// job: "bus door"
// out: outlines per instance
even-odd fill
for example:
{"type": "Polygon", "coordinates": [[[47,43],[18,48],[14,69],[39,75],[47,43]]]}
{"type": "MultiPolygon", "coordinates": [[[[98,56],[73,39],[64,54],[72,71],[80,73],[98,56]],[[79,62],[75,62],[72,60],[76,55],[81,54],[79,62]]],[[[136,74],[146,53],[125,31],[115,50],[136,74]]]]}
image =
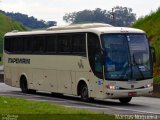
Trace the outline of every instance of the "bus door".
{"type": "Polygon", "coordinates": [[[102,94],[102,92],[104,88],[103,79],[104,79],[103,76],[103,68],[101,55],[102,57],[101,53],[102,55],[101,51],[100,42],[98,35],[97,35],[93,33],[88,33],[88,55],[90,66],[94,75],[91,75],[90,79],[91,79],[93,91],[91,94],[93,94],[90,96],[96,97],[100,97],[102,94]]]}

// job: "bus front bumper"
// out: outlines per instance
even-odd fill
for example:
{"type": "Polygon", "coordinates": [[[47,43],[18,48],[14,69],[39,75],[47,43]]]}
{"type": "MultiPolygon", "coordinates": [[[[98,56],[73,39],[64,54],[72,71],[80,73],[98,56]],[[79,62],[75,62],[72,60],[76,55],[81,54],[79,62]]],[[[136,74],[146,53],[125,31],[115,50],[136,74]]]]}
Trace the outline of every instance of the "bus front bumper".
{"type": "Polygon", "coordinates": [[[153,92],[153,87],[149,87],[149,88],[138,89],[126,90],[113,90],[107,89],[107,92],[105,94],[105,98],[115,98],[130,97],[145,96],[151,95],[153,92]]]}

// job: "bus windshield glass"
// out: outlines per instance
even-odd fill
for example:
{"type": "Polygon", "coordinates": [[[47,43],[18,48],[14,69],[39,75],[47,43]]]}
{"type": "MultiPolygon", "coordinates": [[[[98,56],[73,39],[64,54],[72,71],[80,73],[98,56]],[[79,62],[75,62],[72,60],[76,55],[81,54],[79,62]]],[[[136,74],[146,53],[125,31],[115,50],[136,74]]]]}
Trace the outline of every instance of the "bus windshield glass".
{"type": "Polygon", "coordinates": [[[104,50],[105,60],[105,75],[107,80],[142,80],[152,78],[152,72],[150,58],[149,46],[148,41],[145,35],[146,34],[102,34],[101,37],[104,50]]]}

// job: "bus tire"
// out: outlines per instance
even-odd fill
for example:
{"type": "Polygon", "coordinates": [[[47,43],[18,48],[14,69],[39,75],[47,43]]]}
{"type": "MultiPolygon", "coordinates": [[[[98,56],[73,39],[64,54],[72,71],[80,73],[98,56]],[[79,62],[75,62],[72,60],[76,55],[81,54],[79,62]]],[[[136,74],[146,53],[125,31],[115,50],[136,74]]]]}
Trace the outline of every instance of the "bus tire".
{"type": "Polygon", "coordinates": [[[80,92],[81,100],[85,102],[89,102],[90,98],[89,99],[88,88],[86,84],[82,84],[80,90],[80,92]]]}
{"type": "Polygon", "coordinates": [[[127,104],[131,101],[132,97],[126,97],[124,98],[119,98],[119,101],[123,104],[127,104]]]}
{"type": "Polygon", "coordinates": [[[23,76],[22,76],[20,80],[20,86],[22,93],[28,93],[28,87],[26,78],[23,76]]]}
{"type": "Polygon", "coordinates": [[[36,92],[36,90],[30,89],[28,89],[28,85],[27,80],[25,76],[22,76],[20,80],[20,86],[22,93],[26,93],[35,94],[36,92]]]}

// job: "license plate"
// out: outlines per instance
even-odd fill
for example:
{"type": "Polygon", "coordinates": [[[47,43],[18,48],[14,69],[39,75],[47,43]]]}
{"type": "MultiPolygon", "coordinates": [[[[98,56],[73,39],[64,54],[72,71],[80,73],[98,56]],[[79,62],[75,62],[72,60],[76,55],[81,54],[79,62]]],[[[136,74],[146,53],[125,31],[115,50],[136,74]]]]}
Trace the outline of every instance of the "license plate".
{"type": "Polygon", "coordinates": [[[130,92],[129,91],[128,96],[137,96],[137,92],[130,92]]]}

